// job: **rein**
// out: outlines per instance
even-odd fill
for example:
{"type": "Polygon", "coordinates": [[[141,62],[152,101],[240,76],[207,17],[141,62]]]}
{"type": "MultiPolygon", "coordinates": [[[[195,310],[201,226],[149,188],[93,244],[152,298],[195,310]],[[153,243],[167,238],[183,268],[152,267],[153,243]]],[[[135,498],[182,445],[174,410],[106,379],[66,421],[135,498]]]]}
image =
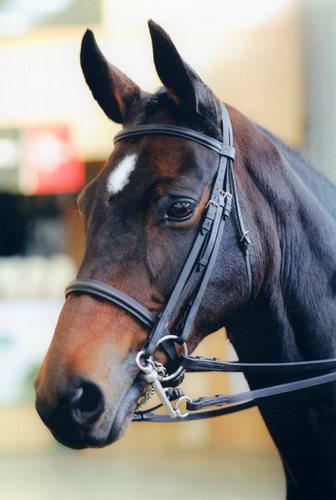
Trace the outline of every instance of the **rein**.
{"type": "Polygon", "coordinates": [[[240,246],[245,260],[246,270],[248,301],[252,300],[253,286],[249,249],[251,242],[242,217],[233,169],[235,154],[231,122],[226,107],[222,103],[222,142],[199,132],[187,128],[163,124],[141,125],[124,129],[115,136],[114,142],[150,135],[168,135],[192,141],[218,153],[219,158],[210,198],[206,206],[202,221],[188,256],[166,305],[159,316],[155,315],[134,298],[107,284],[92,279],[77,279],[71,282],[66,289],[66,296],[76,293],[86,293],[108,301],[124,309],[135,317],[150,330],[148,339],[135,360],[140,372],[139,378],[147,383],[149,388],[143,399],[147,400],[155,391],[169,415],[159,415],[150,410],[144,411],[137,410],[132,419],[136,421],[170,422],[208,418],[236,412],[256,405],[258,400],[269,397],[315,386],[336,380],[336,358],[319,360],[284,363],[254,363],[224,362],[219,360],[188,356],[186,344],[216,261],[226,222],[234,205],[240,240],[240,246]],[[326,370],[334,371],[287,383],[276,385],[232,395],[217,395],[213,397],[203,397],[193,400],[176,387],[182,381],[185,372],[203,372],[207,371],[257,373],[285,373],[320,372],[326,370]],[[175,370],[172,374],[167,374],[167,368],[153,358],[153,353],[159,346],[164,350],[169,360],[168,366],[173,366],[175,370]],[[183,355],[179,356],[176,349],[176,344],[183,346],[183,355]],[[217,406],[221,408],[204,411],[198,411],[217,406]],[[183,403],[186,408],[185,412],[180,407],[183,403]],[[176,324],[171,335],[172,323],[176,324]],[[170,404],[175,400],[175,405],[170,404]]]}

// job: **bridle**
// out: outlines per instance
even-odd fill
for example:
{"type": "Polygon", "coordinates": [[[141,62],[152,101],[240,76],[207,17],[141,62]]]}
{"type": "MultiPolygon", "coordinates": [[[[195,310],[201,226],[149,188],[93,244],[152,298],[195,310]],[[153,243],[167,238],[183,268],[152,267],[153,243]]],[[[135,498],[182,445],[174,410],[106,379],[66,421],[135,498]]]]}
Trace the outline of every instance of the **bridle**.
{"type": "Polygon", "coordinates": [[[85,293],[110,302],[122,308],[132,315],[151,331],[148,338],[135,360],[140,372],[139,378],[145,381],[149,388],[144,397],[145,401],[155,391],[169,415],[160,415],[152,412],[158,407],[145,411],[136,410],[133,420],[158,422],[202,419],[231,413],[255,406],[258,400],[269,397],[315,386],[336,380],[336,358],[296,362],[272,363],[254,363],[224,362],[217,359],[210,359],[188,356],[186,344],[207,287],[217,257],[225,227],[225,223],[234,207],[239,235],[239,244],[245,260],[248,300],[251,301],[253,293],[252,273],[249,252],[250,238],[243,221],[233,169],[235,154],[231,122],[226,107],[221,103],[222,142],[202,133],[187,128],[164,124],[140,125],[124,129],[115,136],[114,142],[150,135],[167,135],[192,141],[218,153],[219,158],[210,198],[206,206],[199,229],[186,260],[169,298],[161,314],[156,316],[139,302],[125,293],[105,283],[91,279],[77,279],[71,282],[66,290],[66,296],[76,293],[85,293]],[[245,374],[268,373],[285,373],[322,372],[328,372],[303,379],[232,395],[217,395],[213,397],[202,397],[194,400],[184,395],[183,391],[176,387],[182,380],[185,372],[203,372],[208,371],[231,372],[241,372],[245,374]],[[168,359],[168,366],[172,367],[173,373],[167,374],[167,368],[153,358],[153,353],[159,347],[164,350],[168,359]],[[176,344],[182,346],[183,355],[179,355],[176,349],[176,344]],[[185,412],[180,407],[183,402],[187,408],[185,412]],[[221,408],[198,412],[211,407],[221,408]],[[170,402],[176,400],[175,406],[170,402]]]}

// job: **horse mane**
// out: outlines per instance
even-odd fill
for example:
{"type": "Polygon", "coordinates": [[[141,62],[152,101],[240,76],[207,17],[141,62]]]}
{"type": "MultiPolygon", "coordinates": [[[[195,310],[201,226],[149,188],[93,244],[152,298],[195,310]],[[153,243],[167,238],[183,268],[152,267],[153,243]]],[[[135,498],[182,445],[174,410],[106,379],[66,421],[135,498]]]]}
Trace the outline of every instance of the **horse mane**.
{"type": "Polygon", "coordinates": [[[327,178],[321,173],[316,170],[302,155],[300,151],[287,145],[283,141],[268,130],[258,125],[257,128],[278,148],[285,158],[289,165],[300,178],[302,181],[315,196],[326,210],[336,219],[336,186],[327,178]]]}

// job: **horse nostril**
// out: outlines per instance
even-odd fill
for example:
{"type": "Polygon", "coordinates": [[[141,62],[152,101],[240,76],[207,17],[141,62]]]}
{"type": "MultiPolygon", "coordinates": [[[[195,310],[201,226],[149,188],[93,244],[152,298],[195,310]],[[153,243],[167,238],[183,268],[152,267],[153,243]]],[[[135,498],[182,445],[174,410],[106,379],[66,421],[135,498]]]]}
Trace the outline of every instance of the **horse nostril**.
{"type": "Polygon", "coordinates": [[[103,412],[105,407],[104,397],[102,392],[99,387],[92,383],[88,382],[83,382],[80,387],[77,388],[71,399],[71,412],[74,420],[80,424],[91,424],[97,421],[100,416],[103,412]]]}

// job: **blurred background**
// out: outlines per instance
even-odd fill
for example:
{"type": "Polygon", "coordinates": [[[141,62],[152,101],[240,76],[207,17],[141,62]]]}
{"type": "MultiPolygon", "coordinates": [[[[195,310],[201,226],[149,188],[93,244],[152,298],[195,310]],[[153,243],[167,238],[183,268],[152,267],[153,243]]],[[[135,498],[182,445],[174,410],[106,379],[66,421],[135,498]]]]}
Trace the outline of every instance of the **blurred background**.
{"type": "MultiPolygon", "coordinates": [[[[278,456],[257,411],[252,410],[210,421],[176,424],[133,424],[125,437],[117,444],[105,450],[73,452],[56,444],[35,413],[32,382],[38,366],[49,345],[63,300],[64,287],[75,275],[83,250],[83,234],[75,197],[83,186],[94,177],[110,153],[118,126],[109,122],[92,97],[81,74],[79,59],[81,38],[87,26],[93,29],[102,50],[111,61],[146,90],[154,90],[160,85],[153,66],[147,20],[151,17],[169,32],[181,53],[219,97],[300,150],[325,175],[336,183],[336,3],[332,0],[172,0],[165,2],[158,0],[0,0],[0,494],[0,499],[70,499],[147,498],[150,492],[161,500],[177,494],[181,498],[271,499],[284,498],[283,476],[278,456]]],[[[200,394],[242,390],[246,381],[236,376],[202,376],[187,383],[200,394]]],[[[229,358],[235,355],[221,331],[201,345],[201,354],[229,358]]]]}

